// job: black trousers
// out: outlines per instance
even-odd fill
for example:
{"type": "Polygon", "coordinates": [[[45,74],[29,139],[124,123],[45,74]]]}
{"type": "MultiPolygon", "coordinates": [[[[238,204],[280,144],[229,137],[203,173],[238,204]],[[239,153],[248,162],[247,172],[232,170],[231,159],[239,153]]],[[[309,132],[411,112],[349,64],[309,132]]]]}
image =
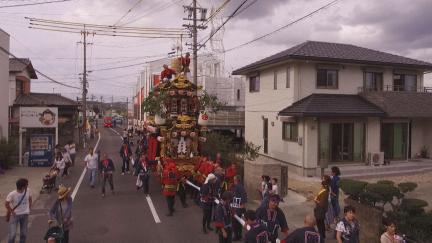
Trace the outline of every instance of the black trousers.
{"type": "Polygon", "coordinates": [[[324,243],[325,242],[326,230],[324,219],[324,218],[320,219],[316,219],[318,231],[320,235],[320,243],[324,243]]]}
{"type": "Polygon", "coordinates": [[[63,238],[62,243],[69,243],[69,230],[67,230],[63,232],[64,234],[63,233],[63,238]]]}
{"type": "Polygon", "coordinates": [[[140,178],[143,184],[142,185],[143,190],[145,194],[148,194],[149,192],[149,180],[150,176],[148,175],[144,175],[140,176],[140,178]]]}
{"type": "Polygon", "coordinates": [[[204,206],[203,211],[203,216],[202,225],[203,227],[210,226],[210,224],[212,221],[212,207],[206,208],[204,206]]]}
{"type": "Polygon", "coordinates": [[[218,232],[219,238],[219,243],[231,243],[232,241],[232,229],[230,228],[225,228],[225,230],[227,233],[227,238],[224,238],[223,235],[222,230],[219,229],[218,231],[220,232],[218,232]]]}
{"type": "Polygon", "coordinates": [[[102,189],[102,194],[105,194],[105,187],[107,180],[110,186],[111,191],[115,190],[114,189],[113,176],[112,174],[103,174],[102,189]]]}
{"type": "Polygon", "coordinates": [[[124,172],[129,171],[129,158],[127,157],[123,157],[122,172],[122,173],[126,173],[124,172]]]}
{"type": "Polygon", "coordinates": [[[175,196],[175,195],[171,196],[166,196],[166,197],[168,208],[169,213],[172,214],[174,212],[175,196]]]}
{"type": "MultiPolygon", "coordinates": [[[[242,237],[242,230],[243,226],[233,217],[232,222],[232,228],[233,234],[235,239],[241,239],[242,237]]],[[[240,217],[241,219],[242,214],[246,213],[245,212],[245,209],[236,209],[236,215],[240,217]]]]}
{"type": "Polygon", "coordinates": [[[178,191],[178,194],[181,202],[183,206],[186,206],[187,205],[186,200],[186,192],[185,190],[182,190],[178,191]]]}

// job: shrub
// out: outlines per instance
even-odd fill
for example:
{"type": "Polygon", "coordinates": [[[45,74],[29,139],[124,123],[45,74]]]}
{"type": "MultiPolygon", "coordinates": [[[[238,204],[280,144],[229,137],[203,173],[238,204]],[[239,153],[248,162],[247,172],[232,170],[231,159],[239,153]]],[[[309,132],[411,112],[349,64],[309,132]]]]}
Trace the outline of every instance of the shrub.
{"type": "Polygon", "coordinates": [[[344,193],[348,195],[349,197],[350,198],[354,200],[360,200],[361,196],[362,192],[363,194],[364,192],[365,187],[369,184],[366,182],[349,179],[341,179],[340,183],[340,187],[344,193]]]}
{"type": "Polygon", "coordinates": [[[402,210],[407,211],[410,215],[414,216],[415,215],[419,215],[425,212],[423,208],[428,206],[428,204],[426,201],[419,199],[408,198],[404,198],[402,201],[400,206],[402,210]]]}
{"type": "Polygon", "coordinates": [[[396,184],[392,181],[388,180],[380,180],[376,182],[378,183],[376,184],[385,184],[393,186],[396,184]]]}
{"type": "Polygon", "coordinates": [[[417,188],[418,185],[416,183],[410,182],[403,182],[405,183],[400,183],[399,182],[398,187],[402,193],[405,193],[413,191],[417,188]]]}
{"type": "Polygon", "coordinates": [[[388,203],[391,203],[395,197],[400,197],[400,192],[398,188],[392,185],[395,183],[372,183],[374,184],[369,184],[365,187],[365,191],[369,194],[365,195],[369,197],[370,198],[365,198],[369,201],[374,205],[376,205],[376,203],[381,203],[384,205],[383,206],[388,203]]]}

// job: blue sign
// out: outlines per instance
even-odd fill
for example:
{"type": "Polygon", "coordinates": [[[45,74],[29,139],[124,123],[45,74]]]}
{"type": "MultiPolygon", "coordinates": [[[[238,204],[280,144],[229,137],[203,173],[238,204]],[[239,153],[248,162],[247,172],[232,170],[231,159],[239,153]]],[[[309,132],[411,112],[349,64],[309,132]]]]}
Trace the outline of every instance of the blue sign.
{"type": "Polygon", "coordinates": [[[30,140],[29,166],[36,167],[48,166],[52,166],[53,162],[54,144],[53,146],[54,136],[50,134],[42,134],[38,135],[31,135],[30,140]]]}

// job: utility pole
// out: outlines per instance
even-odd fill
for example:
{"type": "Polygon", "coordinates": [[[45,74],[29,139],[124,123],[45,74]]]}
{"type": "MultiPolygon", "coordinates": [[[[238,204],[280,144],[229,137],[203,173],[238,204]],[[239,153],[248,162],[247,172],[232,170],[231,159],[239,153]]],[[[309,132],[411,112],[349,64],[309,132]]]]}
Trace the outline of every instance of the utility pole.
{"type": "MultiPolygon", "coordinates": [[[[193,83],[197,85],[197,81],[198,71],[197,73],[198,59],[197,61],[198,55],[197,53],[198,49],[198,45],[197,41],[198,29],[204,29],[208,27],[201,25],[196,24],[198,23],[197,14],[197,10],[199,10],[201,14],[201,18],[198,20],[202,22],[207,20],[205,16],[207,11],[207,9],[203,8],[198,8],[197,5],[197,0],[193,0],[192,5],[192,7],[188,6],[183,6],[188,13],[188,18],[184,18],[184,20],[192,21],[192,25],[188,24],[184,24],[183,26],[188,28],[191,32],[193,41],[192,45],[192,49],[193,53],[192,52],[193,70],[193,83]]],[[[188,45],[190,44],[185,44],[188,45]]]]}
{"type": "Polygon", "coordinates": [[[83,124],[84,143],[83,145],[85,149],[86,145],[86,136],[87,126],[86,128],[87,122],[87,100],[86,102],[87,96],[86,98],[87,92],[87,76],[86,57],[86,49],[87,43],[86,38],[88,33],[86,31],[84,26],[84,30],[80,32],[83,34],[83,59],[84,57],[83,64],[83,86],[82,97],[83,117],[83,124]]]}

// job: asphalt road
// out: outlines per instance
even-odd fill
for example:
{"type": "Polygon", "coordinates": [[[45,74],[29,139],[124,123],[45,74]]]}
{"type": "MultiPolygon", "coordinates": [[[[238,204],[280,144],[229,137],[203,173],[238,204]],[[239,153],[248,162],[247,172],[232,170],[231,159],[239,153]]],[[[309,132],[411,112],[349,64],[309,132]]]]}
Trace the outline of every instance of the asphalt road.
{"type": "MultiPolygon", "coordinates": [[[[155,242],[162,243],[180,242],[189,243],[218,242],[216,233],[203,234],[201,230],[201,222],[202,216],[200,208],[188,199],[189,208],[182,208],[179,199],[176,198],[175,212],[173,217],[167,217],[167,204],[161,192],[160,183],[152,176],[150,183],[150,198],[160,222],[156,223],[155,219],[150,208],[149,200],[142,191],[136,191],[135,184],[136,178],[130,175],[121,176],[121,160],[118,152],[121,145],[121,137],[109,128],[101,128],[101,137],[99,148],[102,152],[106,152],[114,161],[116,168],[114,177],[115,195],[111,194],[107,186],[106,198],[101,198],[101,184],[99,180],[94,189],[89,186],[87,175],[83,180],[74,200],[73,207],[74,228],[70,232],[70,242],[75,243],[127,243],[151,243],[155,242]]],[[[50,206],[55,200],[55,192],[48,195],[43,195],[40,200],[36,203],[32,213],[28,242],[43,242],[43,237],[47,229],[47,213],[50,206]]],[[[74,187],[78,180],[84,167],[83,158],[77,158],[77,162],[70,177],[65,180],[67,185],[74,187]]],[[[120,127],[116,131],[121,132],[120,127]]]]}

